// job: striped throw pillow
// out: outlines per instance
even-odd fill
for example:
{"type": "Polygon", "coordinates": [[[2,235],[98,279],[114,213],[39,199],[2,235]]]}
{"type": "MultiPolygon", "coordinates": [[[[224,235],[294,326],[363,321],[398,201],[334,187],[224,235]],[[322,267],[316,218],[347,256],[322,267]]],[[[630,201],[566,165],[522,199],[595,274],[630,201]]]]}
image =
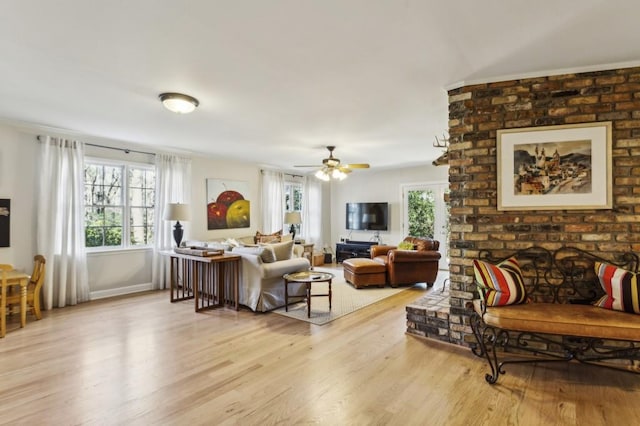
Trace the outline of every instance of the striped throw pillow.
{"type": "Polygon", "coordinates": [[[500,306],[525,303],[528,300],[520,267],[515,257],[511,257],[497,265],[478,260],[473,261],[475,276],[482,298],[487,306],[500,306]]]}
{"type": "Polygon", "coordinates": [[[593,304],[596,306],[619,311],[631,313],[640,314],[640,281],[637,274],[607,263],[595,262],[595,272],[599,279],[601,285],[606,294],[593,304]]]}

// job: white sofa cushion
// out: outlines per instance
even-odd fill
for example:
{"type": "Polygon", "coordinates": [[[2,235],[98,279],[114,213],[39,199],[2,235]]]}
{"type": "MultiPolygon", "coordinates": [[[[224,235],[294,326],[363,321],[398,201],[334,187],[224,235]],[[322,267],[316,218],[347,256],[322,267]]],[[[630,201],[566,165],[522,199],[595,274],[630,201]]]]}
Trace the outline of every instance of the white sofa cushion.
{"type": "Polygon", "coordinates": [[[233,253],[241,253],[250,254],[258,256],[263,263],[272,263],[276,261],[275,253],[271,247],[265,246],[258,247],[233,247],[233,253]]]}
{"type": "Polygon", "coordinates": [[[292,258],[294,241],[287,241],[289,242],[275,243],[269,244],[273,251],[275,255],[276,261],[280,261],[287,260],[292,258]]]}

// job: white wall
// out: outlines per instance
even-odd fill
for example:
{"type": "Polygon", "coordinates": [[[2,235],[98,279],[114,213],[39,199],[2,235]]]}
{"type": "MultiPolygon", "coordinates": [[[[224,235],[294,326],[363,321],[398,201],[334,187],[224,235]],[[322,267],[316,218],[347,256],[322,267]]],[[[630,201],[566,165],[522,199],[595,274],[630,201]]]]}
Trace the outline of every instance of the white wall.
{"type": "MultiPolygon", "coordinates": [[[[22,270],[31,271],[33,263],[33,257],[37,252],[37,236],[36,232],[37,220],[37,189],[39,178],[39,143],[36,136],[46,133],[37,129],[0,123],[0,198],[11,198],[11,246],[7,248],[0,248],[0,263],[9,263],[22,270]]],[[[133,250],[121,250],[105,253],[89,253],[87,260],[89,272],[89,285],[92,299],[143,290],[150,288],[151,276],[151,257],[152,253],[150,249],[135,249],[133,250]]],[[[152,163],[153,156],[87,147],[86,154],[97,157],[152,163]]],[[[129,144],[127,148],[137,148],[129,144]]],[[[110,144],[117,147],[118,142],[110,144]]]]}
{"type": "Polygon", "coordinates": [[[6,126],[0,125],[0,198],[7,198],[11,199],[10,224],[10,248],[0,248],[0,263],[8,263],[19,269],[30,272],[32,268],[36,242],[36,214],[35,210],[36,186],[36,181],[39,177],[37,170],[37,143],[34,135],[6,126]]]}
{"type": "Polygon", "coordinates": [[[444,166],[437,167],[430,165],[416,167],[380,170],[372,169],[354,171],[344,181],[331,181],[331,238],[333,251],[340,237],[350,235],[350,240],[365,241],[372,241],[374,233],[370,231],[347,231],[345,227],[345,208],[347,202],[389,202],[389,230],[380,232],[382,243],[395,245],[403,239],[401,224],[402,220],[401,215],[402,208],[401,189],[402,184],[417,183],[448,182],[448,167],[444,166]]]}
{"type": "MultiPolygon", "coordinates": [[[[260,190],[260,167],[256,165],[204,157],[193,157],[192,161],[191,220],[185,223],[185,239],[206,240],[253,235],[260,227],[261,208],[259,196],[260,190]],[[251,228],[224,230],[207,230],[206,213],[206,178],[215,178],[247,181],[250,187],[248,197],[251,202],[251,228]]],[[[11,263],[17,268],[30,271],[36,250],[36,190],[39,178],[37,161],[38,155],[38,144],[36,136],[43,131],[0,123],[0,198],[11,198],[11,248],[0,248],[0,263],[11,263]]],[[[381,233],[383,242],[395,244],[404,237],[401,233],[401,200],[400,185],[408,183],[442,182],[448,180],[447,167],[426,166],[394,170],[355,170],[345,181],[323,184],[324,193],[322,210],[328,214],[324,215],[323,239],[333,250],[340,236],[348,233],[345,229],[345,203],[350,202],[385,201],[390,203],[390,231],[381,233]]],[[[106,297],[150,288],[151,274],[151,249],[135,249],[88,254],[89,282],[92,298],[106,297]]],[[[88,147],[87,155],[98,157],[152,163],[154,156],[88,147]]],[[[115,141],[88,141],[117,147],[153,151],[148,148],[115,141]]],[[[369,240],[373,234],[369,232],[354,233],[350,236],[355,240],[369,240]]]]}

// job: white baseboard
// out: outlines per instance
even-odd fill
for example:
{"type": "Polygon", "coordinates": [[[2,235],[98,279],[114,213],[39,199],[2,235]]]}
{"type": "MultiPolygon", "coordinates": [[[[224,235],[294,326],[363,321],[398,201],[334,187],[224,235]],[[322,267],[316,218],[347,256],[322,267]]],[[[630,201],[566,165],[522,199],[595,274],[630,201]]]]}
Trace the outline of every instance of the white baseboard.
{"type": "Polygon", "coordinates": [[[94,291],[90,292],[90,300],[94,300],[129,294],[151,290],[152,290],[152,283],[145,283],[141,284],[129,286],[111,289],[94,291]]]}

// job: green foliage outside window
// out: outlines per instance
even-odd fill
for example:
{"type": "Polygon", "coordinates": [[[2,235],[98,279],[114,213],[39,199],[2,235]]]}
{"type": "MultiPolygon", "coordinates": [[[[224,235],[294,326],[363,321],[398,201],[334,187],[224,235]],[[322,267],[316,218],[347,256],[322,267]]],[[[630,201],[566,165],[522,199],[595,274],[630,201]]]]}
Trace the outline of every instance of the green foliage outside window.
{"type": "Polygon", "coordinates": [[[97,164],[86,164],[85,169],[85,247],[116,246],[122,245],[122,220],[123,216],[122,193],[122,183],[123,167],[97,164]]]}
{"type": "Polygon", "coordinates": [[[154,207],[155,203],[155,172],[149,169],[133,168],[129,168],[128,173],[129,207],[129,221],[130,245],[147,245],[153,243],[154,207]]]}
{"type": "Polygon", "coordinates": [[[148,245],[153,243],[154,207],[155,203],[155,171],[150,168],[94,163],[88,162],[85,166],[85,247],[117,247],[126,245],[125,236],[125,225],[128,232],[128,244],[133,246],[140,245],[148,245]],[[125,211],[128,215],[128,224],[125,223],[125,211]],[[127,179],[124,183],[125,171],[127,179]]]}
{"type": "Polygon", "coordinates": [[[434,238],[435,207],[435,200],[433,191],[423,191],[408,191],[409,235],[419,237],[425,237],[434,238]]]}

